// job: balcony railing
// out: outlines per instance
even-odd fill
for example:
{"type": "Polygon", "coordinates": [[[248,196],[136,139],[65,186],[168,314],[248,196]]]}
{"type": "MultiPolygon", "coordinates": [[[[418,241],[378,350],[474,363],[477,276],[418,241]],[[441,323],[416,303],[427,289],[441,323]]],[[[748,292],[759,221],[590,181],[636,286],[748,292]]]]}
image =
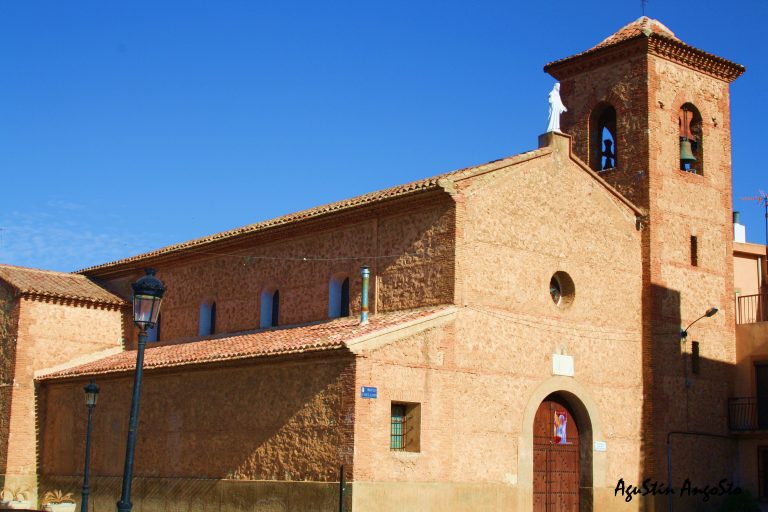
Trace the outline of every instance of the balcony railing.
{"type": "Polygon", "coordinates": [[[756,397],[735,397],[729,399],[729,429],[733,432],[743,432],[768,430],[768,403],[759,403],[756,397]]]}
{"type": "Polygon", "coordinates": [[[737,302],[736,320],[737,324],[742,324],[768,321],[768,293],[739,296],[737,302]]]}

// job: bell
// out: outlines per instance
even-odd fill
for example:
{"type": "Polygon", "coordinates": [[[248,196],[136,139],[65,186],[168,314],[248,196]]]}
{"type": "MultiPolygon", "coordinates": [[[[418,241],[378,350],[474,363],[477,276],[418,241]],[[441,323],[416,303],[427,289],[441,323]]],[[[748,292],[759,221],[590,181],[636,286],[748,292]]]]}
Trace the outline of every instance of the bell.
{"type": "Polygon", "coordinates": [[[681,162],[690,164],[696,162],[696,158],[693,154],[690,140],[686,138],[682,138],[680,142],[680,158],[681,162]]]}

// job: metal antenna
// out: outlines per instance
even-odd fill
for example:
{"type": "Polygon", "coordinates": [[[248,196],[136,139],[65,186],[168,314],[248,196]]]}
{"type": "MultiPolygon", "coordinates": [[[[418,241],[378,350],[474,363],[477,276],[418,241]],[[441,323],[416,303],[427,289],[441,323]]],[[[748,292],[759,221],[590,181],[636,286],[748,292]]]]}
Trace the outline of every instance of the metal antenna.
{"type": "Polygon", "coordinates": [[[641,5],[642,15],[645,16],[646,7],[647,3],[648,0],[641,0],[641,5]]]}
{"type": "Polygon", "coordinates": [[[766,232],[766,240],[767,252],[768,250],[768,193],[764,192],[763,190],[759,190],[759,196],[753,197],[743,197],[739,199],[743,200],[747,200],[756,201],[763,204],[765,210],[766,232]]]}

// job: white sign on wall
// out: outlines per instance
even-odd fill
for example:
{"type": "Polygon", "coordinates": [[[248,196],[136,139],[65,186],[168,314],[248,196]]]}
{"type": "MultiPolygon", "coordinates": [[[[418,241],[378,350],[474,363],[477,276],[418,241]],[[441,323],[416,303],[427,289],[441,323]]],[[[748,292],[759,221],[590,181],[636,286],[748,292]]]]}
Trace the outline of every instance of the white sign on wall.
{"type": "Polygon", "coordinates": [[[569,376],[572,377],[574,376],[574,364],[573,357],[571,356],[560,354],[552,354],[552,371],[553,375],[569,376]]]}

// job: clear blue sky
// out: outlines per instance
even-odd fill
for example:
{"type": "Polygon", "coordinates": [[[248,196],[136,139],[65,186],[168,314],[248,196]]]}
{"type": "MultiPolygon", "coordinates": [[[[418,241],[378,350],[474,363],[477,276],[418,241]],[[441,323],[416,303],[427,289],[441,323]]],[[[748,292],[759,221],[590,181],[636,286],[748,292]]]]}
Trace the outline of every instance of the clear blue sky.
{"type": "MultiPolygon", "coordinates": [[[[546,126],[547,94],[554,80],[542,71],[544,63],[585,50],[641,15],[641,1],[387,1],[274,2],[244,1],[79,2],[6,0],[0,3],[0,171],[2,194],[0,213],[0,262],[59,270],[73,270],[416,179],[532,149],[546,126]]],[[[734,196],[750,241],[764,242],[764,219],[759,204],[737,200],[767,189],[765,122],[767,67],[765,36],[768,2],[761,0],[648,1],[646,14],[663,22],[687,43],[745,65],[748,71],[731,86],[734,196]]]]}

